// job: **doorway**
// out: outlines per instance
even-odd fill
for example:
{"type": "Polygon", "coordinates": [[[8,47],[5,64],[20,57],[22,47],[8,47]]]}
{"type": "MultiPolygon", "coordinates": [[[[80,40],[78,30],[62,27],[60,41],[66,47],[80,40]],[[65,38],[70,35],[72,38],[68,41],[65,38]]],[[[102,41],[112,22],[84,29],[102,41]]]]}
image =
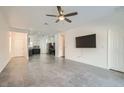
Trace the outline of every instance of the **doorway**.
{"type": "Polygon", "coordinates": [[[55,42],[56,46],[55,44],[55,48],[56,54],[55,52],[57,58],[58,57],[65,57],[65,34],[64,33],[60,33],[56,35],[55,38],[55,42]]]}
{"type": "Polygon", "coordinates": [[[9,41],[10,43],[9,49],[10,47],[9,51],[10,49],[10,56],[13,57],[18,57],[22,56],[27,58],[28,60],[28,52],[27,39],[27,33],[15,32],[9,32],[10,34],[9,40],[10,39],[9,41]]]}
{"type": "Polygon", "coordinates": [[[108,68],[111,69],[119,71],[124,72],[124,31],[119,31],[119,28],[118,31],[109,31],[108,36],[109,37],[108,40],[108,68]]]}

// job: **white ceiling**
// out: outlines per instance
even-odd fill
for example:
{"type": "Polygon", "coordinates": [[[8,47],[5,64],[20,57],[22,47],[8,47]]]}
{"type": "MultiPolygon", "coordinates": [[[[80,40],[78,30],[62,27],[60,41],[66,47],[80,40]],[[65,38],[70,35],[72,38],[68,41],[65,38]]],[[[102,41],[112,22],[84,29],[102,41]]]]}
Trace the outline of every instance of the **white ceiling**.
{"type": "Polygon", "coordinates": [[[6,16],[8,20],[10,27],[18,29],[24,30],[31,31],[33,34],[38,32],[45,33],[55,33],[59,31],[64,31],[68,29],[73,29],[74,27],[81,26],[87,23],[94,23],[98,21],[99,20],[101,20],[101,22],[104,22],[105,18],[108,16],[112,15],[113,11],[116,11],[114,10],[119,8],[118,7],[110,6],[112,7],[106,6],[72,6],[65,6],[61,7],[63,8],[65,13],[68,13],[77,11],[79,15],[70,17],[68,18],[72,20],[72,23],[68,23],[65,21],[63,21],[56,23],[55,24],[56,18],[45,16],[47,14],[57,14],[57,10],[55,6],[21,6],[14,6],[12,7],[0,7],[3,9],[6,16]],[[48,23],[48,25],[44,25],[44,23],[48,23]]]}

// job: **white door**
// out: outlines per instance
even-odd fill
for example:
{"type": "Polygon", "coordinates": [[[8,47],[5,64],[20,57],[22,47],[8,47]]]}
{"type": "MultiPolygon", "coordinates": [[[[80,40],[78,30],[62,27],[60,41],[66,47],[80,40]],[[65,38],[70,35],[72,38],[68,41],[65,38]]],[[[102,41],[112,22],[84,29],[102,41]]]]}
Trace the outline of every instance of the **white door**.
{"type": "Polygon", "coordinates": [[[11,31],[12,35],[12,42],[11,40],[12,46],[12,57],[23,56],[27,57],[27,51],[28,53],[27,48],[27,34],[26,33],[12,32],[11,31]]]}
{"type": "Polygon", "coordinates": [[[24,56],[24,43],[23,45],[24,38],[23,34],[19,33],[16,33],[14,42],[16,43],[14,43],[15,49],[15,56],[24,56]]]}
{"type": "Polygon", "coordinates": [[[108,65],[109,69],[112,69],[124,72],[124,31],[120,31],[118,30],[116,31],[109,31],[108,36],[108,65]]]}

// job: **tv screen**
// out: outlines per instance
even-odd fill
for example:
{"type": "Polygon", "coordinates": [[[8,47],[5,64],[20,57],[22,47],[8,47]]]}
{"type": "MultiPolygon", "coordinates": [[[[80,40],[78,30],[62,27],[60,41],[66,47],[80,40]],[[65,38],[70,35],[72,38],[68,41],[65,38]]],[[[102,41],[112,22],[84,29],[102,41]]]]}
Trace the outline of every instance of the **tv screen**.
{"type": "Polygon", "coordinates": [[[76,38],[76,48],[96,48],[96,34],[92,34],[90,35],[83,36],[77,37],[76,38]]]}

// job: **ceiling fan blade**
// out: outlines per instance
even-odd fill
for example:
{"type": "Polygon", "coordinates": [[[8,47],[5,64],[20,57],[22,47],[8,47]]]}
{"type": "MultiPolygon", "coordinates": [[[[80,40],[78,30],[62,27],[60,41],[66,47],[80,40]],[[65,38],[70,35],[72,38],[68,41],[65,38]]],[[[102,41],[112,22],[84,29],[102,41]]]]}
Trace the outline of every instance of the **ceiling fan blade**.
{"type": "Polygon", "coordinates": [[[62,10],[61,6],[57,6],[57,8],[59,15],[63,15],[61,14],[62,10]]]}
{"type": "Polygon", "coordinates": [[[59,17],[56,15],[51,15],[47,14],[46,16],[55,17],[59,17]]]}
{"type": "Polygon", "coordinates": [[[72,22],[70,19],[66,18],[65,19],[66,21],[70,23],[72,22]]]}
{"type": "Polygon", "coordinates": [[[56,23],[59,22],[59,18],[58,20],[57,18],[56,23]]]}
{"type": "Polygon", "coordinates": [[[71,13],[63,15],[66,17],[73,16],[74,16],[78,14],[77,12],[73,12],[71,13]]]}

